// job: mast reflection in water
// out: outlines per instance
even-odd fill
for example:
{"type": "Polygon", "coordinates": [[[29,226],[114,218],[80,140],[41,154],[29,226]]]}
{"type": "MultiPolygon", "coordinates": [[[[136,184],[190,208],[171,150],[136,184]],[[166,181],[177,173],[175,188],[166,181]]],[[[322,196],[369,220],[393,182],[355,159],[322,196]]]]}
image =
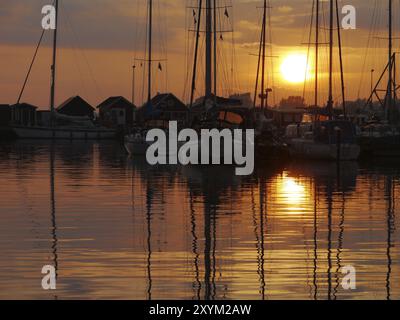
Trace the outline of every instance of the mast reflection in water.
{"type": "Polygon", "coordinates": [[[80,142],[43,143],[20,142],[0,145],[0,190],[2,224],[0,228],[0,298],[68,299],[72,298],[127,299],[346,299],[400,299],[399,252],[397,245],[399,238],[396,200],[398,196],[400,169],[394,166],[367,166],[348,163],[338,166],[327,163],[296,163],[283,166],[259,165],[252,177],[236,177],[231,167],[216,167],[148,166],[144,159],[129,159],[119,144],[80,142]],[[49,263],[57,268],[57,292],[46,292],[41,289],[41,268],[49,263]],[[357,290],[344,290],[341,285],[343,277],[342,268],[351,265],[357,269],[357,290]]]}

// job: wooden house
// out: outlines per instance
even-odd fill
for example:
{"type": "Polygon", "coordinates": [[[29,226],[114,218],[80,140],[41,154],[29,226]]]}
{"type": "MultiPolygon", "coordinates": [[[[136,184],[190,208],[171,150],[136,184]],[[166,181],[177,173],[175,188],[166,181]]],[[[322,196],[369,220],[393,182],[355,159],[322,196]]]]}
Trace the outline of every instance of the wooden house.
{"type": "Polygon", "coordinates": [[[75,96],[70,98],[63,103],[58,107],[56,109],[57,112],[64,115],[70,116],[89,117],[90,119],[94,119],[95,117],[95,109],[87,102],[79,96],[75,96]]]}
{"type": "Polygon", "coordinates": [[[151,99],[150,106],[146,103],[143,107],[138,110],[138,120],[142,122],[151,119],[167,121],[177,121],[181,125],[185,124],[188,118],[189,111],[186,105],[173,94],[171,93],[165,93],[163,94],[158,94],[151,99]]]}
{"type": "Polygon", "coordinates": [[[11,119],[10,123],[14,125],[27,126],[36,126],[37,122],[36,121],[36,113],[38,108],[36,106],[26,103],[20,103],[11,106],[11,119]]]}
{"type": "Polygon", "coordinates": [[[116,97],[111,97],[107,99],[97,106],[99,114],[99,119],[102,125],[113,128],[122,127],[126,128],[128,127],[132,127],[136,120],[136,113],[137,109],[136,106],[120,95],[116,97]]]}

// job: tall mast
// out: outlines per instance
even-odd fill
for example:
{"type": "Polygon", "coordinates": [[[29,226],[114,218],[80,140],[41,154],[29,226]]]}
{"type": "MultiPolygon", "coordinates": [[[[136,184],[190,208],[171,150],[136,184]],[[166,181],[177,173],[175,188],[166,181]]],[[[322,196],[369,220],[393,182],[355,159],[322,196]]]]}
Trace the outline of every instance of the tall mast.
{"type": "Polygon", "coordinates": [[[266,96],[265,85],[265,75],[266,45],[266,32],[267,6],[267,2],[268,1],[264,0],[263,15],[263,29],[262,40],[262,68],[261,89],[261,109],[265,109],[265,100],[266,96]]]}
{"type": "Polygon", "coordinates": [[[152,0],[149,0],[149,35],[148,44],[149,48],[148,57],[148,104],[150,103],[151,99],[151,87],[152,75],[151,77],[152,69],[152,26],[153,4],[152,0]]]}
{"type": "Polygon", "coordinates": [[[318,80],[319,54],[319,15],[320,7],[319,9],[320,4],[319,0],[316,0],[316,30],[315,57],[315,99],[314,103],[316,108],[318,105],[318,80]]]}
{"type": "Polygon", "coordinates": [[[342,98],[342,104],[343,114],[346,119],[347,117],[346,102],[345,91],[344,70],[343,66],[342,47],[341,33],[340,24],[339,11],[338,0],[336,0],[336,15],[337,21],[338,41],[339,52],[340,64],[341,84],[342,98]]]}
{"type": "Polygon", "coordinates": [[[213,0],[206,0],[206,63],[205,96],[206,98],[210,98],[212,94],[212,28],[212,8],[211,1],[213,0]]]}
{"type": "Polygon", "coordinates": [[[217,1],[215,0],[213,2],[214,7],[213,10],[213,24],[214,28],[213,32],[214,36],[214,88],[215,102],[216,104],[217,92],[217,1]]]}
{"type": "Polygon", "coordinates": [[[393,52],[392,54],[393,49],[392,42],[393,35],[392,34],[392,0],[389,0],[389,49],[389,53],[388,51],[389,57],[388,56],[389,65],[388,63],[389,68],[388,73],[389,71],[388,86],[388,90],[387,94],[388,98],[388,108],[386,108],[386,117],[388,120],[388,113],[392,108],[392,102],[393,104],[392,95],[393,97],[392,87],[393,81],[392,77],[393,67],[392,60],[393,52]]]}
{"type": "Polygon", "coordinates": [[[192,82],[191,89],[190,104],[190,108],[192,107],[194,98],[194,92],[196,88],[197,65],[198,55],[199,41],[201,24],[202,14],[203,9],[202,0],[199,0],[197,26],[196,36],[195,47],[194,60],[193,67],[192,82]]]}
{"type": "Polygon", "coordinates": [[[329,119],[332,120],[333,114],[333,30],[334,26],[333,24],[334,20],[333,9],[334,11],[333,0],[330,0],[330,26],[329,30],[330,34],[329,43],[329,94],[327,107],[329,116],[329,119]]]}
{"type": "MultiPolygon", "coordinates": [[[[56,75],[56,69],[57,49],[57,41],[58,21],[58,0],[56,0],[55,3],[56,24],[54,32],[53,41],[53,53],[52,57],[51,76],[51,93],[50,102],[51,116],[53,119],[53,115],[55,108],[55,95],[56,75]]],[[[51,121],[51,125],[53,125],[53,121],[51,121]]]]}

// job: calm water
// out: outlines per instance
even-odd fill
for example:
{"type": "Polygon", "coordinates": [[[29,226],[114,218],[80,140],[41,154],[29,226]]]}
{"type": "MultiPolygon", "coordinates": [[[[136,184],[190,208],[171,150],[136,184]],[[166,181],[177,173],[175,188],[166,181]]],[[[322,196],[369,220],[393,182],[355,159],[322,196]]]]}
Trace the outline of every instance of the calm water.
{"type": "Polygon", "coordinates": [[[328,299],[400,299],[399,215],[400,169],[395,166],[345,164],[338,170],[335,165],[320,163],[259,166],[253,177],[236,177],[231,167],[149,167],[143,159],[129,160],[120,144],[112,143],[63,142],[55,144],[24,141],[0,146],[0,298],[77,299],[328,299]],[[49,264],[57,267],[57,292],[46,292],[41,289],[41,268],[49,264]],[[357,271],[357,290],[347,291],[342,288],[342,266],[353,265],[357,271]]]}

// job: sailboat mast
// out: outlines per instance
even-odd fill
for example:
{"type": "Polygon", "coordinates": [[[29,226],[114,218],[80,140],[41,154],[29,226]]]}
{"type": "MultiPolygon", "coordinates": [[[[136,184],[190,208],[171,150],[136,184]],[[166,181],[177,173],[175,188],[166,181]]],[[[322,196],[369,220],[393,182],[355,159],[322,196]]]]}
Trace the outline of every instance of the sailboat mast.
{"type": "Polygon", "coordinates": [[[190,108],[192,108],[194,99],[194,92],[196,88],[197,67],[198,53],[199,44],[200,32],[201,25],[202,13],[203,9],[202,0],[199,0],[198,13],[197,29],[196,34],[195,48],[194,59],[193,67],[192,82],[191,89],[190,104],[190,108]]]}
{"type": "Polygon", "coordinates": [[[206,66],[205,89],[205,96],[206,98],[210,98],[212,94],[212,28],[212,8],[211,1],[213,0],[206,0],[206,66]]]}
{"type": "Polygon", "coordinates": [[[214,36],[214,89],[215,101],[216,103],[217,95],[217,1],[215,0],[213,2],[214,7],[213,10],[213,24],[214,28],[213,32],[214,36]]]}
{"type": "Polygon", "coordinates": [[[338,0],[336,0],[336,15],[337,21],[338,41],[339,52],[340,66],[341,82],[342,100],[342,104],[343,114],[346,119],[347,117],[346,103],[345,90],[344,70],[343,63],[342,46],[341,33],[340,24],[339,9],[338,0]]]}
{"type": "Polygon", "coordinates": [[[392,31],[393,33],[392,18],[392,0],[389,0],[389,44],[388,46],[389,50],[388,55],[389,53],[388,61],[389,71],[388,69],[389,74],[388,83],[388,94],[387,92],[388,98],[388,103],[389,110],[387,110],[388,108],[386,108],[386,114],[387,116],[390,109],[391,111],[393,101],[392,97],[393,97],[392,87],[393,81],[392,77],[393,75],[393,66],[392,62],[393,50],[393,46],[392,42],[393,36],[392,31]]]}
{"type": "Polygon", "coordinates": [[[315,29],[316,34],[315,53],[315,99],[314,103],[316,108],[318,105],[318,80],[319,52],[319,18],[320,4],[319,0],[316,0],[316,31],[315,29]]]}
{"type": "MultiPolygon", "coordinates": [[[[56,82],[56,70],[57,48],[57,42],[58,20],[58,9],[59,1],[57,0],[55,2],[56,25],[54,30],[53,41],[53,52],[52,56],[51,77],[51,93],[50,102],[51,116],[53,119],[53,115],[55,108],[55,92],[56,86],[55,88],[56,82]]],[[[53,125],[53,121],[51,121],[51,125],[53,125]]]]}
{"type": "Polygon", "coordinates": [[[332,120],[333,114],[333,35],[334,21],[334,17],[333,13],[334,9],[333,0],[330,0],[330,23],[329,34],[330,32],[329,39],[329,94],[327,107],[329,116],[329,119],[332,120]]]}
{"type": "Polygon", "coordinates": [[[149,45],[148,60],[148,104],[150,103],[151,99],[151,92],[152,72],[152,29],[153,9],[153,1],[149,0],[149,37],[148,42],[149,40],[148,47],[149,45]]]}
{"type": "Polygon", "coordinates": [[[265,72],[266,52],[266,29],[267,9],[267,2],[268,1],[264,0],[263,15],[263,20],[262,49],[262,64],[261,93],[261,109],[265,108],[266,93],[265,88],[265,72]]]}

